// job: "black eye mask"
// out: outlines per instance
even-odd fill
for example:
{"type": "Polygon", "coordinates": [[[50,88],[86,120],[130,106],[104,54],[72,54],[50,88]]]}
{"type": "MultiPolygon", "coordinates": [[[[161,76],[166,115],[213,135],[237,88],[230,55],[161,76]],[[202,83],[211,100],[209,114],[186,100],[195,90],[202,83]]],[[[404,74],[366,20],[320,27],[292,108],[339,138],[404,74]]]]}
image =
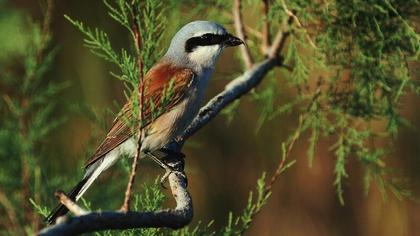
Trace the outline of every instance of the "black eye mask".
{"type": "Polygon", "coordinates": [[[189,53],[193,51],[196,47],[201,46],[205,46],[221,44],[230,38],[228,34],[221,35],[217,34],[206,33],[208,34],[200,35],[202,36],[193,37],[187,40],[185,46],[185,51],[189,53]]]}

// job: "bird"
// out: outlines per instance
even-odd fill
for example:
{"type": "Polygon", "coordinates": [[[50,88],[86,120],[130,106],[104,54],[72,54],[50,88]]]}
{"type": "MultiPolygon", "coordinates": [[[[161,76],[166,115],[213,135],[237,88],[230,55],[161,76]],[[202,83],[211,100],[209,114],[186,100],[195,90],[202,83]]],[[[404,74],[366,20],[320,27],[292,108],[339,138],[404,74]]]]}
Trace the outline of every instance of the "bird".
{"type": "MultiPolygon", "coordinates": [[[[232,35],[220,24],[209,21],[200,20],[191,22],[183,26],[173,37],[165,54],[151,68],[144,77],[142,95],[145,101],[143,111],[142,120],[138,122],[136,128],[142,129],[141,148],[141,154],[150,153],[166,146],[185,130],[198,113],[207,85],[214,70],[216,62],[225,48],[245,44],[241,39],[232,35]],[[151,106],[147,101],[153,101],[154,107],[165,106],[163,113],[153,114],[151,106]],[[164,101],[163,96],[170,86],[172,95],[164,101]]],[[[114,120],[111,128],[102,142],[91,157],[85,164],[85,174],[79,183],[68,193],[68,197],[74,201],[78,201],[100,174],[109,168],[125,155],[134,156],[137,150],[137,138],[126,119],[135,117],[133,105],[133,101],[128,100],[114,120]]],[[[64,205],[60,204],[46,218],[47,224],[53,224],[58,217],[66,214],[68,210],[64,205]]]]}

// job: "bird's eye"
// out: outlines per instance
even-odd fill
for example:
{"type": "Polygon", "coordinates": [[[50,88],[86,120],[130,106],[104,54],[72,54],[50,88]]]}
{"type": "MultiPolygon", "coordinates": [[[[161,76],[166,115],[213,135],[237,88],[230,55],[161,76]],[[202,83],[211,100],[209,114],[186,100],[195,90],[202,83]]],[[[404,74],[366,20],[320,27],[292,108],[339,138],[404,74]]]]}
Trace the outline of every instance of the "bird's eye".
{"type": "Polygon", "coordinates": [[[209,33],[206,33],[206,34],[188,39],[185,45],[185,51],[188,52],[192,52],[194,48],[198,47],[199,46],[209,46],[218,44],[222,43],[226,39],[226,35],[222,35],[209,33]]]}
{"type": "Polygon", "coordinates": [[[208,34],[205,34],[201,36],[201,39],[206,40],[210,40],[212,35],[208,34]]]}

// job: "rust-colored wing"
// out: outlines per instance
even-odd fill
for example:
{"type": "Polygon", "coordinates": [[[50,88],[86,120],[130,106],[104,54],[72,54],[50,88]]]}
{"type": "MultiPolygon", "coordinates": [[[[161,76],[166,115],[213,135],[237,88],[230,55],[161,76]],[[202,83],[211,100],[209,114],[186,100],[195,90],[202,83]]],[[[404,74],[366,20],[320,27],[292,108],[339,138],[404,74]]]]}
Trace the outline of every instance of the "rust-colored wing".
{"type": "MultiPolygon", "coordinates": [[[[168,63],[159,63],[152,68],[146,75],[144,79],[144,103],[142,127],[146,126],[160,115],[172,108],[182,100],[186,91],[189,87],[194,77],[194,74],[191,69],[174,66],[168,63]],[[157,111],[155,110],[162,110],[162,112],[157,111]]],[[[128,139],[132,136],[131,129],[134,127],[127,122],[134,120],[133,107],[132,102],[130,99],[123,107],[119,114],[114,121],[112,126],[105,139],[97,149],[92,157],[86,162],[85,166],[86,168],[128,139]]]]}

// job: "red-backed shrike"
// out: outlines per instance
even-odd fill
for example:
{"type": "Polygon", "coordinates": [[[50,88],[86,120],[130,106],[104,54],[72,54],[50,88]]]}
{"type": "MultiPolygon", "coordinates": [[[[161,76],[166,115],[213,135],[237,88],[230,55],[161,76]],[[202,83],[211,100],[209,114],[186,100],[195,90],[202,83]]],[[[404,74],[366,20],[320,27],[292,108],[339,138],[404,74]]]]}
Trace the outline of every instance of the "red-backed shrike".
{"type": "MultiPolygon", "coordinates": [[[[143,114],[143,127],[147,132],[142,140],[141,153],[150,153],[163,147],[175,139],[187,127],[198,112],[205,89],[213,71],[217,59],[225,47],[236,46],[242,44],[242,40],[229,34],[221,25],[206,21],[194,21],[184,26],[175,34],[165,55],[150,70],[144,77],[144,101],[153,100],[158,107],[165,90],[172,83],[173,90],[170,101],[166,103],[165,110],[159,117],[151,119],[152,113],[147,107],[143,114]]],[[[114,121],[112,127],[103,142],[97,149],[92,158],[87,161],[85,168],[86,172],[83,178],[69,194],[70,198],[77,201],[91,185],[100,174],[111,166],[124,154],[134,156],[136,152],[137,141],[125,119],[118,116],[114,121]]],[[[49,223],[55,222],[56,218],[67,213],[68,209],[64,205],[60,205],[51,212],[47,219],[49,223]]],[[[131,101],[128,101],[120,113],[127,117],[134,117],[131,101]]]]}

